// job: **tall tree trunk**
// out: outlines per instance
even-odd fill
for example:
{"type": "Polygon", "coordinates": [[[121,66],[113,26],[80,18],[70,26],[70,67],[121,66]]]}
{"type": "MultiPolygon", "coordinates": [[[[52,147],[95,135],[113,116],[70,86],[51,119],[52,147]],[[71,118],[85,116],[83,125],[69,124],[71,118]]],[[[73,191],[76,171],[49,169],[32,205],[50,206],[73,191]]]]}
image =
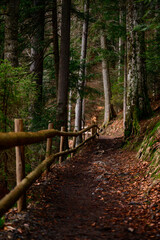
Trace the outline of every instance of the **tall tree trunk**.
{"type": "Polygon", "coordinates": [[[57,18],[57,0],[53,0],[52,17],[53,34],[53,41],[54,57],[54,64],[55,72],[56,88],[58,92],[58,84],[59,68],[59,50],[58,39],[58,35],[57,18]]]}
{"type": "Polygon", "coordinates": [[[124,62],[124,86],[123,101],[123,126],[125,130],[126,113],[126,109],[127,95],[127,47],[125,42],[125,47],[124,62]]]}
{"type": "Polygon", "coordinates": [[[8,60],[13,65],[11,66],[17,67],[18,65],[18,23],[19,5],[19,0],[8,0],[7,3],[7,8],[5,18],[5,33],[4,52],[4,59],[8,60]]]}
{"type": "Polygon", "coordinates": [[[127,0],[127,15],[126,19],[127,25],[127,68],[128,66],[127,73],[127,96],[126,109],[125,132],[125,137],[128,137],[133,134],[137,134],[139,131],[139,120],[145,117],[147,117],[151,114],[151,110],[150,105],[148,98],[146,86],[146,76],[145,61],[144,57],[145,53],[144,33],[140,32],[137,32],[134,30],[137,25],[141,23],[142,15],[142,11],[143,3],[138,3],[133,0],[127,0]]]}
{"type": "MultiPolygon", "coordinates": [[[[102,63],[102,75],[103,79],[104,93],[104,121],[103,126],[105,127],[114,116],[115,118],[115,112],[111,103],[111,95],[112,97],[111,88],[110,78],[109,67],[109,63],[106,58],[107,57],[103,56],[102,63]]],[[[105,37],[103,33],[101,33],[100,41],[101,43],[101,49],[105,51],[106,49],[107,51],[107,46],[105,37]]]]}
{"type": "MultiPolygon", "coordinates": [[[[81,52],[81,56],[80,60],[81,64],[79,76],[80,78],[78,84],[78,89],[76,105],[75,110],[75,129],[78,131],[80,131],[82,127],[82,123],[83,119],[82,120],[83,106],[83,95],[85,80],[85,68],[87,49],[87,44],[88,32],[89,14],[89,0],[86,0],[84,6],[84,20],[82,34],[81,52]]],[[[78,145],[82,140],[82,138],[80,135],[78,138],[77,136],[77,140],[76,144],[78,145]]]]}
{"type": "MultiPolygon", "coordinates": [[[[160,83],[158,74],[154,72],[153,79],[153,86],[152,88],[154,100],[157,100],[160,96],[160,83]]],[[[160,38],[160,33],[159,29],[156,28],[154,31],[154,41],[155,39],[154,46],[156,47],[157,53],[157,59],[159,55],[160,38]]],[[[156,0],[155,3],[155,13],[154,15],[155,19],[158,19],[160,10],[160,4],[159,0],[156,0]]]]}
{"type": "Polygon", "coordinates": [[[68,99],[69,79],[69,69],[70,49],[70,12],[71,0],[63,0],[62,3],[62,18],[61,33],[61,37],[60,56],[59,75],[58,84],[58,90],[57,109],[57,126],[59,130],[61,126],[65,126],[66,130],[67,129],[68,119],[68,99]]]}
{"type": "MultiPolygon", "coordinates": [[[[123,70],[122,72],[123,57],[122,52],[124,47],[124,43],[121,36],[119,38],[119,44],[118,42],[119,46],[118,45],[119,49],[119,53],[118,68],[118,81],[122,76],[123,70]]],[[[123,23],[124,13],[122,9],[122,3],[120,0],[119,7],[119,24],[121,27],[123,23]]]]}
{"type": "Polygon", "coordinates": [[[68,113],[68,131],[71,131],[71,127],[72,115],[72,90],[70,90],[69,93],[69,100],[68,113]]]}
{"type": "MultiPolygon", "coordinates": [[[[6,6],[5,24],[4,41],[4,60],[8,60],[14,68],[18,66],[18,27],[19,7],[19,0],[8,0],[6,6]]],[[[3,118],[3,122],[1,128],[5,131],[7,130],[7,126],[8,106],[8,95],[7,86],[7,82],[5,79],[4,87],[3,106],[2,105],[3,118]]]]}
{"type": "MultiPolygon", "coordinates": [[[[4,60],[8,60],[14,68],[18,66],[18,28],[19,8],[19,0],[9,0],[8,2],[7,0],[6,10],[6,14],[4,19],[5,21],[4,43],[4,60]]],[[[8,98],[7,83],[5,80],[4,87],[3,104],[2,108],[3,116],[3,121],[1,126],[1,130],[5,132],[7,131],[7,127],[8,107],[8,98]]],[[[7,162],[8,158],[7,154],[5,154],[4,159],[4,166],[5,176],[7,179],[8,175],[8,171],[7,162]]],[[[7,186],[7,180],[6,182],[6,188],[7,186]]]]}
{"type": "Polygon", "coordinates": [[[43,79],[43,66],[44,46],[44,34],[45,14],[45,1],[41,0],[33,0],[33,6],[35,9],[33,16],[33,20],[34,28],[31,45],[31,63],[30,70],[35,76],[35,80],[37,89],[37,93],[36,99],[34,103],[33,120],[33,122],[35,118],[35,124],[41,116],[42,111],[43,99],[42,93],[43,79]]]}

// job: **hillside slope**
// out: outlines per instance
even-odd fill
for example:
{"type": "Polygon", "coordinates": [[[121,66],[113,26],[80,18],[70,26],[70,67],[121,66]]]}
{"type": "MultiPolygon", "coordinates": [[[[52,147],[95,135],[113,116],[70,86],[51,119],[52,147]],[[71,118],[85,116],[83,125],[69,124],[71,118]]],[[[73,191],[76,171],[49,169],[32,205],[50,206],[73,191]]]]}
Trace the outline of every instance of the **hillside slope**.
{"type": "MultiPolygon", "coordinates": [[[[138,152],[137,156],[140,161],[143,161],[146,166],[146,176],[152,177],[153,180],[160,180],[160,101],[157,101],[152,103],[153,115],[151,118],[143,120],[140,123],[140,131],[138,135],[133,137],[126,141],[125,147],[128,148],[136,150],[138,152]]],[[[103,134],[110,137],[111,136],[115,137],[115,136],[119,137],[123,136],[123,124],[122,113],[119,113],[118,117],[112,121],[110,123],[105,130],[103,134]]]]}

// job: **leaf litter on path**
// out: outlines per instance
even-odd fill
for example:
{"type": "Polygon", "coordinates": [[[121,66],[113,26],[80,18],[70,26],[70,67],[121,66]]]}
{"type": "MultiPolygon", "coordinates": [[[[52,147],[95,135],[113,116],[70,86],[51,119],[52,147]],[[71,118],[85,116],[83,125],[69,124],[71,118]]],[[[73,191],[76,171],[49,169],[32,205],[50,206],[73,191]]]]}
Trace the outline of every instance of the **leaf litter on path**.
{"type": "Polygon", "coordinates": [[[160,187],[159,183],[153,186],[148,193],[148,189],[151,185],[151,180],[145,177],[145,165],[137,160],[135,152],[128,151],[121,148],[122,142],[122,138],[109,138],[111,139],[102,138],[91,143],[85,146],[82,151],[72,159],[53,168],[49,174],[48,179],[41,178],[28,192],[30,203],[26,211],[19,214],[14,210],[6,214],[6,223],[3,230],[0,231],[0,239],[6,240],[9,239],[29,239],[36,240],[44,239],[49,240],[53,239],[62,240],[74,240],[78,239],[93,240],[103,239],[138,240],[160,239],[160,187]]]}

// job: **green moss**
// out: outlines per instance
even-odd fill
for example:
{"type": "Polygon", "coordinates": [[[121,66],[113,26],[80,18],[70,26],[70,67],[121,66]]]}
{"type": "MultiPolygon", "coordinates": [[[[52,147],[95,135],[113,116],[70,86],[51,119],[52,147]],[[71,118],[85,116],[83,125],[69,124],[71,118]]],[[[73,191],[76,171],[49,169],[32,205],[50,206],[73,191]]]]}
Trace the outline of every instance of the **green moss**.
{"type": "Polygon", "coordinates": [[[160,120],[154,127],[150,134],[150,136],[153,136],[157,130],[160,126],[160,120]]]}
{"type": "Polygon", "coordinates": [[[152,124],[152,129],[150,126],[150,131],[147,131],[146,135],[141,145],[141,147],[138,154],[139,154],[139,157],[144,160],[150,162],[148,173],[152,175],[150,176],[155,179],[160,179],[160,158],[159,149],[156,148],[155,145],[158,141],[159,137],[157,139],[158,133],[159,135],[160,125],[160,120],[159,122],[154,125],[154,127],[152,124]]]}
{"type": "Polygon", "coordinates": [[[156,179],[160,179],[160,173],[157,174],[157,176],[156,174],[154,178],[156,179]]]}
{"type": "Polygon", "coordinates": [[[136,135],[138,135],[140,132],[139,118],[138,115],[139,117],[139,112],[137,108],[135,106],[133,113],[133,128],[132,126],[133,130],[133,134],[136,135]]]}
{"type": "Polygon", "coordinates": [[[0,219],[0,228],[3,228],[5,222],[5,218],[3,217],[1,218],[0,219]]]}
{"type": "Polygon", "coordinates": [[[154,160],[151,162],[151,166],[155,166],[156,160],[152,154],[151,160],[154,160]]]}
{"type": "Polygon", "coordinates": [[[155,176],[157,173],[160,174],[159,171],[160,171],[160,167],[156,168],[156,170],[152,173],[151,177],[155,177],[155,176]]]}

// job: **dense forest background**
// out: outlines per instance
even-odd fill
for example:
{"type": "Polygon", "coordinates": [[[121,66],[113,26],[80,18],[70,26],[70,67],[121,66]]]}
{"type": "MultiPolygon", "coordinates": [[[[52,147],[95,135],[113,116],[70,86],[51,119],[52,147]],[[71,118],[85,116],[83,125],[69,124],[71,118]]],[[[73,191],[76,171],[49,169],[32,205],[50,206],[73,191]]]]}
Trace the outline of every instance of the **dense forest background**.
{"type": "MultiPolygon", "coordinates": [[[[65,126],[66,130],[79,130],[96,119],[103,129],[119,112],[123,111],[124,135],[126,139],[139,133],[139,120],[152,116],[151,102],[159,100],[160,96],[160,4],[158,0],[130,0],[125,1],[119,0],[73,0],[2,0],[0,4],[0,132],[14,131],[14,118],[20,118],[24,120],[25,131],[36,131],[42,129],[46,129],[49,121],[54,122],[54,128],[65,126]]],[[[10,171],[14,171],[12,159],[14,151],[1,152],[1,180],[6,184],[10,171]]],[[[35,161],[29,155],[35,150],[40,160],[43,150],[43,146],[27,148],[28,159],[27,172],[35,161]]]]}

